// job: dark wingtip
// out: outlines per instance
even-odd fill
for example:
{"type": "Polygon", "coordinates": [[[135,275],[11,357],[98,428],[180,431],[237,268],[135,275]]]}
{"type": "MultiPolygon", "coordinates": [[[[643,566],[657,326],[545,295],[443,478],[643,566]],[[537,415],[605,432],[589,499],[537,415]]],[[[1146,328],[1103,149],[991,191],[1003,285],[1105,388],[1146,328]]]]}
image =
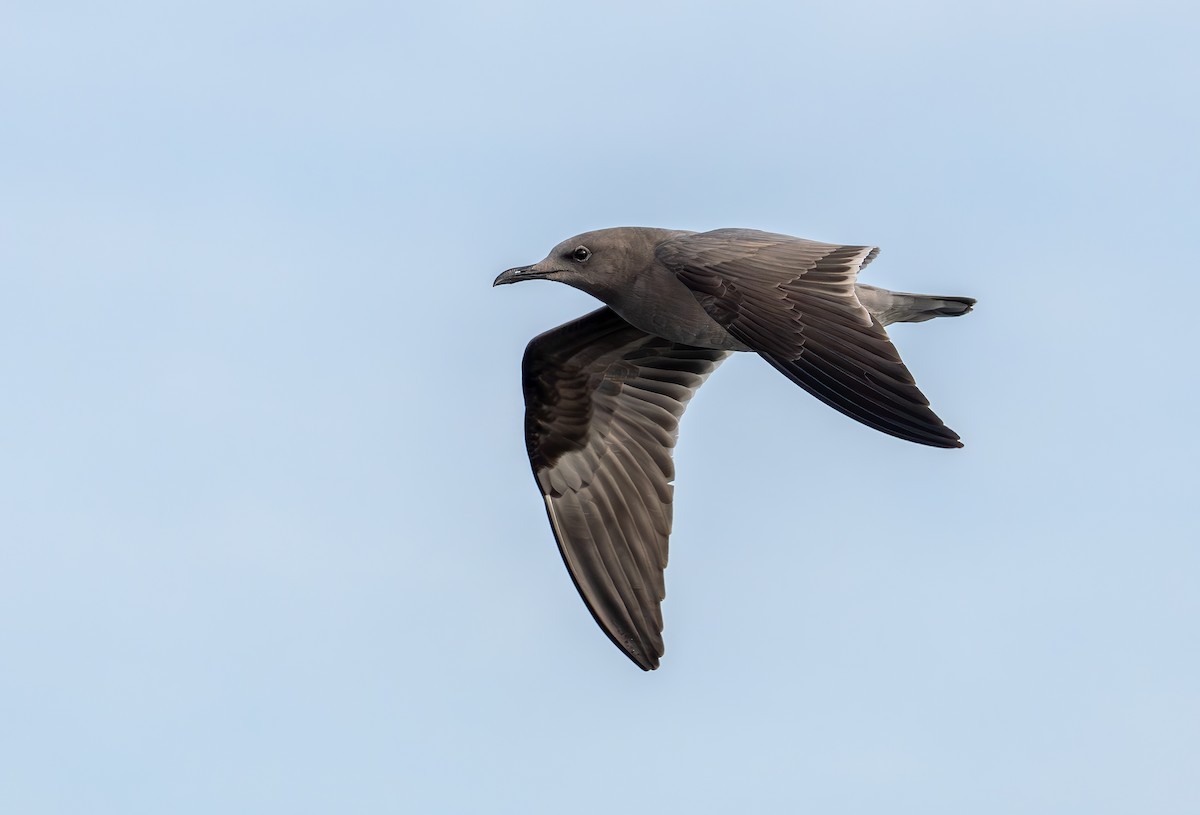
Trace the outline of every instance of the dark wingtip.
{"type": "Polygon", "coordinates": [[[642,670],[647,672],[657,670],[659,666],[659,656],[652,654],[627,649],[617,644],[630,660],[642,670]]]}
{"type": "Polygon", "coordinates": [[[642,670],[647,672],[655,670],[659,667],[659,660],[662,653],[655,653],[656,649],[644,650],[628,640],[623,642],[611,634],[605,628],[605,632],[617,647],[636,665],[642,670]]]}
{"type": "Polygon", "coordinates": [[[901,439],[944,449],[956,449],[963,448],[964,444],[958,434],[949,428],[944,426],[942,428],[947,434],[936,440],[926,440],[909,436],[901,436],[901,439]]]}

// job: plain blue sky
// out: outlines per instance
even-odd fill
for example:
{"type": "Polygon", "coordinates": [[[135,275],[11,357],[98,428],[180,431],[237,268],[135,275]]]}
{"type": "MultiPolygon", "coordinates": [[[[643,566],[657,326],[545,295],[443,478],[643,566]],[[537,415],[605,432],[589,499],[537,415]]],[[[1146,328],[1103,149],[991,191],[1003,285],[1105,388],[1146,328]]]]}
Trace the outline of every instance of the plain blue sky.
{"type": "Polygon", "coordinates": [[[6,3],[0,14],[0,811],[7,813],[550,813],[790,811],[829,813],[1196,813],[1200,807],[1200,524],[1196,521],[1199,114],[1198,14],[1188,2],[933,2],[897,3],[6,3]],[[581,230],[628,224],[698,229],[741,225],[884,249],[864,280],[897,289],[977,296],[976,314],[891,331],[927,396],[968,446],[947,453],[876,434],[826,409],[749,354],[730,360],[701,391],[682,423],[663,669],[642,674],[595,627],[563,570],[523,453],[519,360],[528,338],[594,307],[584,294],[548,283],[491,290],[492,277],[581,230]]]}

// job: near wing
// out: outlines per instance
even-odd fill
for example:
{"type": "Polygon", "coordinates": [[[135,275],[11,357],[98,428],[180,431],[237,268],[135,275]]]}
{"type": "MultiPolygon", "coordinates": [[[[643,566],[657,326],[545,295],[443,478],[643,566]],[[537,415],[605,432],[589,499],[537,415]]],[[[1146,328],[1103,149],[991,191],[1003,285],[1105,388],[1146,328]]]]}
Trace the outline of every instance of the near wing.
{"type": "Polygon", "coordinates": [[[854,289],[857,272],[879,252],[874,247],[833,245],[752,230],[724,229],[673,238],[657,247],[658,257],[694,294],[711,316],[739,340],[755,350],[784,375],[833,408],[869,426],[902,439],[938,447],[962,447],[959,437],[935,415],[879,322],[859,302],[854,289]]]}
{"type": "Polygon", "coordinates": [[[673,450],[679,418],[696,390],[729,352],[684,346],[640,331],[606,307],[536,337],[527,348],[523,362],[527,447],[535,478],[545,498],[548,515],[563,558],[577,588],[597,622],[615,644],[643,669],[655,669],[663,652],[661,604],[672,519],[673,450]]]}

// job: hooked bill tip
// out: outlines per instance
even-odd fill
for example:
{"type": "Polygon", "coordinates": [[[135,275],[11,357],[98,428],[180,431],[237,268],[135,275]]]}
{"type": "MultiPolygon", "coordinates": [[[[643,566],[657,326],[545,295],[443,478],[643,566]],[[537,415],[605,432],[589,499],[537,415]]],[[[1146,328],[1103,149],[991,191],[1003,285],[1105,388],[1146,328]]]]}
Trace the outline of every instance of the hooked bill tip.
{"type": "Polygon", "coordinates": [[[516,267],[506,270],[496,277],[493,283],[493,287],[500,285],[512,283],[522,279],[527,276],[531,268],[530,266],[524,266],[520,267],[516,267]]]}

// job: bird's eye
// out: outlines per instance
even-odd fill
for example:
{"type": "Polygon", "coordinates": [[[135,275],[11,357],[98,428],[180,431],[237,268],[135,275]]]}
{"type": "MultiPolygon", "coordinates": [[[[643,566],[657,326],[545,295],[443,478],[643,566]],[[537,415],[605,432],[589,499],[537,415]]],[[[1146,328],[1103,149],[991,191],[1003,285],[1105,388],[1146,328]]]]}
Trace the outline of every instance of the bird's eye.
{"type": "Polygon", "coordinates": [[[573,259],[579,262],[587,261],[590,257],[591,253],[587,247],[583,246],[578,246],[572,253],[573,259]]]}

